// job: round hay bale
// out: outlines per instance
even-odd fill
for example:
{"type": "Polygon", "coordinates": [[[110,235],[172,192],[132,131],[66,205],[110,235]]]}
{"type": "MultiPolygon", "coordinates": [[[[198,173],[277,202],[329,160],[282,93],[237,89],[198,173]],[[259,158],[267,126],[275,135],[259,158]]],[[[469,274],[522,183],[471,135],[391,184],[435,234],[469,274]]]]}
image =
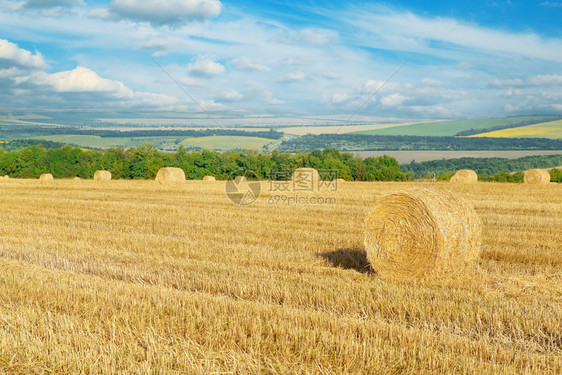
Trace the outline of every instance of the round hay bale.
{"type": "Polygon", "coordinates": [[[73,178],[73,180],[81,180],[81,178],[76,176],[76,177],[73,178]]]}
{"type": "Polygon", "coordinates": [[[451,177],[450,182],[453,183],[474,183],[478,182],[478,177],[475,171],[466,169],[463,169],[459,170],[451,177]]]}
{"type": "Polygon", "coordinates": [[[97,181],[110,181],[111,179],[111,172],[104,170],[99,170],[94,173],[94,180],[97,181]]]}
{"type": "Polygon", "coordinates": [[[524,182],[527,184],[548,184],[550,181],[550,174],[548,171],[541,169],[531,169],[524,172],[524,182]]]}
{"type": "Polygon", "coordinates": [[[344,183],[347,181],[342,178],[338,178],[337,181],[338,185],[340,183],[344,183]]]}
{"type": "Polygon", "coordinates": [[[236,176],[234,181],[237,185],[241,183],[247,183],[248,181],[246,177],[244,176],[236,176]]]}
{"type": "Polygon", "coordinates": [[[203,181],[216,181],[216,178],[213,176],[205,176],[203,179],[203,181]]]}
{"type": "Polygon", "coordinates": [[[319,189],[320,176],[317,170],[313,168],[298,168],[294,170],[292,175],[293,189],[296,191],[318,191],[319,189]]]}
{"type": "Polygon", "coordinates": [[[40,181],[50,181],[54,180],[53,175],[49,173],[44,173],[46,174],[41,174],[39,178],[40,181]]]}
{"type": "Polygon", "coordinates": [[[10,178],[9,175],[5,175],[4,174],[3,179],[9,179],[10,178]]]}
{"type": "Polygon", "coordinates": [[[477,259],[480,251],[482,226],[481,221],[470,204],[452,192],[439,190],[434,187],[424,187],[409,190],[389,195],[380,200],[365,220],[364,239],[367,256],[373,268],[381,277],[393,279],[416,278],[425,278],[430,276],[456,273],[466,269],[477,259]]]}
{"type": "Polygon", "coordinates": [[[174,184],[181,183],[185,182],[185,172],[181,168],[169,167],[163,167],[158,170],[155,180],[160,184],[174,184]]]}

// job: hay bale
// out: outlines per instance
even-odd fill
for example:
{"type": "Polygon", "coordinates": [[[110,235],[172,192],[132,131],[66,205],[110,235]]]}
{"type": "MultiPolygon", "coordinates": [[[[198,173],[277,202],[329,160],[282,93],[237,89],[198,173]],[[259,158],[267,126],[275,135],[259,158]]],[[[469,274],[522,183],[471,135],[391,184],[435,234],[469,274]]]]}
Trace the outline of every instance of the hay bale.
{"type": "Polygon", "coordinates": [[[364,243],[368,258],[373,268],[381,277],[393,279],[418,278],[455,273],[467,269],[477,259],[480,250],[482,226],[481,221],[470,204],[452,192],[439,190],[434,187],[424,187],[409,190],[389,195],[380,200],[368,216],[365,223],[364,243]]]}
{"type": "Polygon", "coordinates": [[[550,181],[550,174],[548,171],[541,169],[531,169],[524,172],[524,182],[527,184],[548,184],[550,181]]]}
{"type": "Polygon", "coordinates": [[[237,185],[241,183],[247,183],[248,181],[246,177],[244,176],[236,176],[234,181],[237,185]]]}
{"type": "Polygon", "coordinates": [[[181,168],[169,167],[163,167],[158,170],[155,180],[160,184],[176,184],[185,182],[186,178],[185,177],[185,172],[181,168]]]}
{"type": "Polygon", "coordinates": [[[44,173],[46,174],[41,174],[39,178],[40,181],[50,181],[54,180],[53,175],[49,173],[44,173]]]}
{"type": "Polygon", "coordinates": [[[216,181],[216,178],[213,176],[205,176],[203,179],[203,181],[216,181]]]}
{"type": "Polygon", "coordinates": [[[73,180],[81,180],[81,178],[76,176],[76,177],[73,178],[73,180]]]}
{"type": "Polygon", "coordinates": [[[294,191],[318,191],[319,189],[320,176],[317,170],[313,168],[298,168],[294,170],[292,177],[293,187],[294,191]]]}
{"type": "Polygon", "coordinates": [[[347,181],[342,178],[338,178],[337,181],[338,184],[343,183],[344,183],[347,181]]]}
{"type": "Polygon", "coordinates": [[[94,173],[94,180],[97,181],[107,181],[111,180],[111,174],[109,171],[103,170],[99,170],[94,173]]]}
{"type": "Polygon", "coordinates": [[[474,183],[478,182],[478,177],[475,171],[466,169],[463,169],[459,170],[451,177],[450,182],[453,183],[474,183]]]}
{"type": "Polygon", "coordinates": [[[8,179],[10,178],[9,175],[4,175],[2,178],[7,180],[8,179]]]}

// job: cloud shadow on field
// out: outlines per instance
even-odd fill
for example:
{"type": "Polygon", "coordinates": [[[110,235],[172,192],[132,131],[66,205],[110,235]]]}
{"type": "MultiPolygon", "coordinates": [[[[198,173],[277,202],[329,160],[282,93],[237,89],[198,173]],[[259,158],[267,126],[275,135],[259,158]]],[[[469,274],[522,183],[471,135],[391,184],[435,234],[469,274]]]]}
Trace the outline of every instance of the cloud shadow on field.
{"type": "Polygon", "coordinates": [[[317,256],[327,260],[335,267],[355,270],[362,273],[369,273],[373,272],[370,263],[367,258],[365,250],[361,249],[351,249],[341,248],[333,251],[322,253],[318,253],[317,256]]]}

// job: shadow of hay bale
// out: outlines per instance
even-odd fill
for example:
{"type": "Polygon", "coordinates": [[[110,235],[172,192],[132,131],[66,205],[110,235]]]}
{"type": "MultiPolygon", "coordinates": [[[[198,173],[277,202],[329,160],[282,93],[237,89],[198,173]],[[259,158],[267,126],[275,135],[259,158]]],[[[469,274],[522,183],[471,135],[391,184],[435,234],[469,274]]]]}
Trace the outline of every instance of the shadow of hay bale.
{"type": "Polygon", "coordinates": [[[351,269],[363,273],[374,273],[371,266],[370,262],[368,261],[366,252],[362,249],[349,249],[341,248],[337,250],[323,253],[318,253],[317,256],[330,262],[335,267],[346,269],[351,269]]]}

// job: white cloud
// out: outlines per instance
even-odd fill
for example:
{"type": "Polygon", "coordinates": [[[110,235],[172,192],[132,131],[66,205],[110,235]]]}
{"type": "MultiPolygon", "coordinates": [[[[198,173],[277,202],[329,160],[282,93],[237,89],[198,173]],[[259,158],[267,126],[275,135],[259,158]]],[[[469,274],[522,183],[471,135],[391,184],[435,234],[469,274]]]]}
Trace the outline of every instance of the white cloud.
{"type": "Polygon", "coordinates": [[[158,1],[150,0],[112,0],[109,6],[109,13],[98,13],[96,14],[108,17],[110,15],[114,17],[130,19],[134,21],[149,22],[154,25],[162,25],[166,24],[171,25],[197,20],[215,17],[220,14],[222,7],[222,3],[217,0],[162,0],[158,1]]]}
{"type": "Polygon", "coordinates": [[[277,82],[282,83],[288,83],[304,81],[307,77],[305,73],[301,71],[297,71],[297,72],[287,74],[281,77],[277,80],[277,82]]]}
{"type": "Polygon", "coordinates": [[[233,102],[234,101],[240,101],[244,99],[244,95],[241,94],[237,91],[233,89],[228,89],[218,95],[217,94],[217,99],[221,101],[233,102]]]}
{"type": "Polygon", "coordinates": [[[491,82],[489,86],[493,88],[499,88],[522,87],[544,87],[544,88],[552,86],[562,86],[562,75],[537,75],[524,78],[504,79],[506,80],[495,79],[491,82]]]}
{"type": "Polygon", "coordinates": [[[337,39],[337,38],[334,32],[329,30],[307,28],[300,30],[298,39],[306,43],[315,44],[325,44],[333,41],[337,39]]]}
{"type": "Polygon", "coordinates": [[[385,97],[381,99],[381,104],[386,107],[396,107],[402,105],[402,104],[407,98],[404,96],[398,93],[393,93],[393,94],[386,96],[385,97]]]}
{"type": "MultiPolygon", "coordinates": [[[[546,38],[530,32],[522,33],[513,33],[491,29],[477,25],[464,23],[452,18],[433,18],[423,17],[410,13],[375,13],[367,11],[359,12],[355,10],[352,17],[341,17],[345,19],[353,20],[353,25],[364,32],[367,37],[363,39],[369,45],[379,48],[394,50],[404,50],[451,58],[450,48],[437,48],[432,46],[437,42],[446,43],[451,46],[461,47],[493,55],[505,54],[505,53],[517,56],[526,56],[553,61],[562,62],[562,40],[555,38],[546,38]]],[[[460,54],[457,49],[456,53],[460,54]]]]}
{"type": "Polygon", "coordinates": [[[122,83],[100,77],[97,73],[85,67],[79,66],[72,70],[60,72],[46,75],[46,83],[50,84],[57,92],[104,92],[112,95],[118,98],[132,98],[133,92],[122,83]]]}
{"type": "Polygon", "coordinates": [[[14,64],[23,67],[36,69],[40,68],[44,68],[46,64],[41,54],[38,51],[34,54],[24,49],[20,48],[15,44],[3,39],[0,39],[0,68],[2,65],[2,60],[7,60],[7,63],[10,65],[14,64]]]}
{"type": "Polygon", "coordinates": [[[246,57],[241,57],[243,58],[237,58],[232,61],[236,68],[242,70],[250,71],[269,72],[271,69],[260,62],[259,61],[255,61],[251,59],[246,57]]]}
{"type": "Polygon", "coordinates": [[[212,60],[207,58],[199,57],[196,61],[188,65],[188,71],[191,75],[195,76],[208,78],[216,76],[224,73],[226,69],[223,65],[212,60]]]}

